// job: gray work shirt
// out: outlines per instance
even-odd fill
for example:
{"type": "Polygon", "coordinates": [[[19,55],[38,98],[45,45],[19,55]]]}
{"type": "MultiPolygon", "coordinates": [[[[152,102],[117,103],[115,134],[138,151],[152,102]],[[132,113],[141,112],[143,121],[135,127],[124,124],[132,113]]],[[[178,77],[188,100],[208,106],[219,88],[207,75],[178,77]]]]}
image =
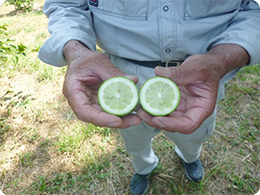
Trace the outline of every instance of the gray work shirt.
{"type": "Polygon", "coordinates": [[[66,42],[73,39],[78,40],[87,46],[92,50],[96,50],[96,43],[107,52],[120,57],[142,61],[160,61],[164,62],[179,58],[182,58],[190,55],[206,53],[209,49],[216,45],[230,43],[242,46],[250,55],[250,65],[257,64],[260,60],[260,12],[259,5],[255,2],[251,0],[76,0],[46,0],[43,10],[49,19],[48,28],[52,36],[41,46],[38,56],[43,62],[56,66],[62,66],[66,65],[62,50],[66,42]]]}

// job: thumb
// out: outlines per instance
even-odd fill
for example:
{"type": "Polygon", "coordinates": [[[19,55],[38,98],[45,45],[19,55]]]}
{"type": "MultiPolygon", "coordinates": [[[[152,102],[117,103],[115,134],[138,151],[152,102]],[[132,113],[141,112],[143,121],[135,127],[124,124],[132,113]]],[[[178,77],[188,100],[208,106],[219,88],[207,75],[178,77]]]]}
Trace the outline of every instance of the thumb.
{"type": "Polygon", "coordinates": [[[120,69],[116,67],[113,63],[109,61],[107,65],[105,67],[104,65],[101,71],[100,69],[100,76],[103,81],[104,81],[110,78],[115,77],[119,77],[119,76],[128,78],[134,82],[136,84],[138,81],[138,77],[137,77],[133,75],[129,75],[120,69]]]}
{"type": "Polygon", "coordinates": [[[189,80],[190,80],[188,75],[190,74],[185,70],[186,69],[180,66],[178,67],[165,67],[157,66],[155,69],[155,73],[157,76],[161,76],[166,77],[170,79],[178,85],[181,86],[181,85],[185,85],[190,84],[189,80]]]}
{"type": "Polygon", "coordinates": [[[130,79],[131,80],[136,84],[137,84],[139,79],[137,79],[139,78],[133,75],[125,75],[125,77],[130,79]]]}
{"type": "Polygon", "coordinates": [[[155,73],[157,76],[161,76],[166,77],[170,79],[174,82],[179,86],[183,86],[197,83],[202,80],[207,78],[207,72],[204,71],[206,70],[202,70],[201,67],[203,68],[203,66],[194,66],[189,63],[184,63],[180,66],[176,67],[163,67],[157,66],[155,69],[155,73]]]}
{"type": "Polygon", "coordinates": [[[110,70],[106,72],[103,76],[104,81],[112,77],[125,77],[131,80],[136,84],[138,83],[138,77],[137,77],[133,75],[129,75],[115,66],[113,68],[109,69],[110,70]]]}

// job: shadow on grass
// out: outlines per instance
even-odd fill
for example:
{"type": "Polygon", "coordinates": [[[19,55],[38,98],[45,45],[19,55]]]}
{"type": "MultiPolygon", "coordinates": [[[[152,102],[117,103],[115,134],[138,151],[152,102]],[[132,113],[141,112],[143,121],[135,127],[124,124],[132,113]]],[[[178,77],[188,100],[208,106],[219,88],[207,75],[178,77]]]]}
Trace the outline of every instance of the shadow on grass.
{"type": "Polygon", "coordinates": [[[24,15],[30,13],[39,14],[43,14],[42,8],[44,7],[42,5],[41,7],[34,9],[30,10],[32,11],[20,10],[13,10],[8,13],[4,14],[0,14],[0,18],[8,17],[12,17],[18,15],[24,15]]]}
{"type": "MultiPolygon", "coordinates": [[[[59,153],[53,144],[60,138],[56,137],[52,139],[42,139],[35,149],[21,153],[16,161],[16,166],[11,169],[7,170],[1,176],[4,188],[2,190],[6,195],[13,194],[17,191],[21,194],[105,194],[107,195],[120,194],[130,195],[129,185],[132,175],[134,172],[130,162],[130,158],[122,147],[118,147],[110,152],[104,152],[95,157],[95,160],[90,160],[91,156],[87,155],[80,160],[76,160],[71,153],[59,153]],[[10,176],[5,179],[5,174],[10,176]]],[[[227,193],[232,194],[250,194],[257,189],[258,182],[244,170],[239,172],[239,164],[244,167],[241,163],[236,164],[236,159],[228,158],[229,152],[227,148],[214,144],[214,140],[210,141],[205,144],[201,158],[204,165],[205,173],[204,179],[198,183],[188,181],[184,174],[182,162],[173,151],[172,144],[166,140],[164,136],[160,135],[155,138],[155,151],[160,159],[160,164],[151,177],[149,194],[190,194],[192,191],[195,194],[223,194],[227,193]],[[167,146],[164,145],[167,141],[167,146]]],[[[121,144],[118,133],[114,131],[113,136],[117,141],[116,145],[121,144]]],[[[216,139],[221,138],[216,135],[216,139]]]]}

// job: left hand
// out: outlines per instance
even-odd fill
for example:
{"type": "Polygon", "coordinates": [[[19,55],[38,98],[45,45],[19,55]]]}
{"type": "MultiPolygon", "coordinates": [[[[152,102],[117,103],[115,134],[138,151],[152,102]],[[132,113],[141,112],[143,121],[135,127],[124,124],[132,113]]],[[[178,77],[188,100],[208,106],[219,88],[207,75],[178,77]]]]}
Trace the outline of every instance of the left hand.
{"type": "Polygon", "coordinates": [[[179,87],[181,93],[181,97],[180,102],[176,110],[168,116],[160,117],[156,117],[152,116],[143,110],[142,109],[138,111],[138,116],[145,121],[148,125],[171,132],[177,132],[185,134],[190,134],[194,132],[203,122],[203,121],[213,113],[216,103],[219,82],[221,78],[220,70],[218,69],[219,65],[218,59],[210,55],[200,54],[198,55],[194,55],[185,60],[181,66],[177,67],[167,67],[169,68],[157,67],[155,69],[155,74],[158,76],[164,76],[169,78],[175,82],[179,87]]]}
{"type": "Polygon", "coordinates": [[[64,55],[68,63],[68,67],[64,82],[63,89],[63,94],[67,99],[69,104],[73,110],[77,117],[79,119],[85,122],[91,123],[96,126],[108,127],[113,128],[127,128],[131,126],[140,124],[143,121],[135,114],[130,114],[126,116],[120,117],[109,114],[103,111],[98,103],[97,93],[100,86],[103,82],[112,77],[121,76],[126,76],[131,79],[136,83],[138,82],[138,78],[132,75],[126,75],[126,73],[114,66],[107,56],[105,54],[95,51],[89,50],[86,46],[75,40],[70,40],[64,47],[64,55]]]}

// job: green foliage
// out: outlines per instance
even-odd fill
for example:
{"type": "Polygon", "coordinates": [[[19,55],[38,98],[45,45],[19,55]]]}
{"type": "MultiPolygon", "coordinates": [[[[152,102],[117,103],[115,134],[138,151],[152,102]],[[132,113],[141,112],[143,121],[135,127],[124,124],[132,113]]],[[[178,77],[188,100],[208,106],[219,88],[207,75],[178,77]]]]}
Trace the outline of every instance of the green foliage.
{"type": "Polygon", "coordinates": [[[7,25],[5,24],[0,24],[0,62],[3,61],[5,61],[7,59],[8,55],[15,55],[20,54],[25,55],[24,50],[25,52],[26,46],[22,44],[15,45],[11,42],[15,41],[8,38],[7,39],[8,34],[7,29],[7,25]]]}
{"type": "Polygon", "coordinates": [[[34,0],[6,0],[10,5],[14,5],[15,6],[15,10],[20,11],[25,11],[23,12],[30,11],[33,9],[34,0]]]}
{"type": "Polygon", "coordinates": [[[43,175],[39,176],[37,180],[33,182],[31,187],[36,191],[44,192],[45,195],[45,193],[54,194],[58,193],[62,191],[69,191],[73,189],[77,188],[80,190],[85,189],[89,189],[89,186],[92,180],[91,176],[87,173],[88,174],[83,173],[82,175],[76,176],[69,172],[65,172],[67,173],[58,174],[53,177],[54,178],[49,178],[43,175]]]}

